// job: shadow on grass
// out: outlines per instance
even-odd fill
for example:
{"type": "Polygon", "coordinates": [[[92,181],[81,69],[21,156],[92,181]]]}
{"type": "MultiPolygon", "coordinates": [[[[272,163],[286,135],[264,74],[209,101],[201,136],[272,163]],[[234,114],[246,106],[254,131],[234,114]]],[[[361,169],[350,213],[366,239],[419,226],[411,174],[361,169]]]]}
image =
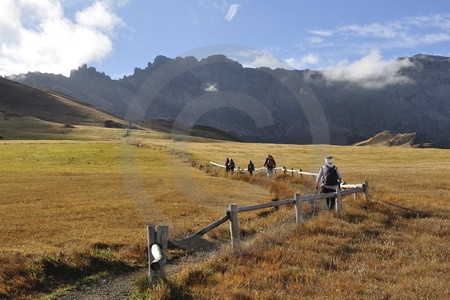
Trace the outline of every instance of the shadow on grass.
{"type": "Polygon", "coordinates": [[[54,257],[48,256],[37,259],[28,263],[23,263],[20,267],[10,270],[0,276],[0,286],[5,286],[8,288],[0,290],[0,299],[13,299],[22,298],[26,295],[32,295],[38,293],[48,293],[55,289],[69,285],[76,286],[86,281],[87,278],[100,273],[104,275],[114,274],[126,272],[133,270],[132,266],[116,258],[109,249],[94,249],[84,251],[76,252],[72,255],[61,255],[54,257]]]}

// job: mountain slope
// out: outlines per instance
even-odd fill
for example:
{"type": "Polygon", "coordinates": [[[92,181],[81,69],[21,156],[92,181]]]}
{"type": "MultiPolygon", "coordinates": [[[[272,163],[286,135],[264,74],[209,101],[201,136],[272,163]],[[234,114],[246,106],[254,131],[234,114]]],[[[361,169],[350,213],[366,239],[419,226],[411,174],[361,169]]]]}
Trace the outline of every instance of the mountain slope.
{"type": "MultiPolygon", "coordinates": [[[[82,102],[72,97],[51,90],[36,88],[8,80],[0,77],[0,138],[11,139],[59,139],[70,138],[67,134],[74,125],[85,125],[122,128],[128,126],[128,122],[120,118],[100,110],[88,104],[82,102]]],[[[142,127],[161,132],[177,135],[184,135],[202,137],[221,140],[240,141],[236,137],[226,132],[206,126],[199,126],[187,127],[180,123],[158,119],[141,122],[142,127]]]]}
{"type": "Polygon", "coordinates": [[[398,62],[407,62],[396,75],[406,77],[408,81],[368,88],[347,80],[329,80],[324,72],[258,68],[246,68],[222,55],[214,55],[199,61],[192,57],[170,59],[160,55],[144,69],[135,68],[133,75],[116,80],[85,66],[73,71],[69,78],[59,75],[34,73],[18,76],[16,80],[29,84],[64,92],[128,119],[141,119],[160,118],[171,119],[189,126],[204,125],[227,131],[243,140],[252,142],[353,144],[385,130],[397,132],[416,132],[427,141],[450,147],[448,135],[450,128],[450,60],[446,57],[419,55],[409,58],[399,58],[398,62]]]}
{"type": "Polygon", "coordinates": [[[367,140],[360,142],[356,143],[355,146],[386,146],[390,147],[395,146],[403,146],[417,148],[428,148],[432,147],[435,148],[440,146],[430,143],[422,143],[420,137],[415,133],[394,133],[387,130],[382,132],[367,140]]]}
{"type": "Polygon", "coordinates": [[[0,78],[0,110],[5,117],[12,116],[30,116],[41,120],[64,124],[81,125],[91,125],[104,126],[104,121],[111,120],[118,123],[127,124],[124,120],[105,112],[103,112],[92,106],[81,102],[74,98],[54,91],[41,89],[32,87],[2,78],[0,78]]]}

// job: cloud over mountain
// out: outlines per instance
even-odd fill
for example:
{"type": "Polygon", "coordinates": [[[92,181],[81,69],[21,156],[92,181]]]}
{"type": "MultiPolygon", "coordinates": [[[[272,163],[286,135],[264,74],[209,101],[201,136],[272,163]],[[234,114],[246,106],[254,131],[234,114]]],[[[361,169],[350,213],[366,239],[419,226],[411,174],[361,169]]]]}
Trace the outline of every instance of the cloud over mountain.
{"type": "Polygon", "coordinates": [[[331,68],[322,72],[325,78],[329,81],[348,81],[356,84],[362,87],[373,89],[374,88],[382,88],[386,86],[401,83],[410,83],[413,81],[408,77],[400,74],[399,71],[404,68],[412,66],[412,62],[407,59],[397,60],[393,62],[383,61],[378,51],[372,51],[370,54],[363,58],[350,64],[343,63],[337,67],[331,68]]]}

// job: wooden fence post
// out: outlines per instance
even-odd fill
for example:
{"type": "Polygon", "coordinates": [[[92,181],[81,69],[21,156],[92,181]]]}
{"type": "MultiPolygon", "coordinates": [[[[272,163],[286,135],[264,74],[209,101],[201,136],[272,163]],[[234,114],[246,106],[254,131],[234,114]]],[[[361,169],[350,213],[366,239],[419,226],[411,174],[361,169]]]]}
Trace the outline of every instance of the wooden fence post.
{"type": "MultiPolygon", "coordinates": [[[[300,172],[300,177],[303,178],[303,174],[301,173],[300,172]]],[[[300,167],[299,171],[302,172],[302,169],[300,167]]]]}
{"type": "Polygon", "coordinates": [[[336,195],[335,200],[336,198],[335,204],[336,208],[336,212],[340,214],[342,209],[341,194],[341,192],[339,188],[336,191],[336,195]]]}
{"type": "Polygon", "coordinates": [[[166,280],[165,275],[166,254],[167,250],[168,238],[168,226],[158,226],[156,231],[155,226],[147,226],[148,245],[149,271],[149,280],[150,284],[154,284],[159,280],[166,280]]]}
{"type": "Polygon", "coordinates": [[[229,205],[230,217],[230,233],[232,246],[235,254],[239,254],[241,251],[240,235],[239,228],[238,210],[238,206],[235,204],[231,204],[229,205]]]}
{"type": "Polygon", "coordinates": [[[283,173],[285,176],[287,171],[285,166],[283,166],[283,173]]]}
{"type": "Polygon", "coordinates": [[[299,193],[295,193],[295,202],[296,220],[296,224],[299,225],[300,225],[303,219],[302,212],[302,203],[300,198],[300,194],[299,193]]]}
{"type": "Polygon", "coordinates": [[[291,177],[294,177],[294,172],[292,167],[291,170],[291,177]]]}
{"type": "Polygon", "coordinates": [[[366,201],[370,201],[369,190],[369,184],[366,180],[363,185],[364,189],[364,197],[366,201]]]}

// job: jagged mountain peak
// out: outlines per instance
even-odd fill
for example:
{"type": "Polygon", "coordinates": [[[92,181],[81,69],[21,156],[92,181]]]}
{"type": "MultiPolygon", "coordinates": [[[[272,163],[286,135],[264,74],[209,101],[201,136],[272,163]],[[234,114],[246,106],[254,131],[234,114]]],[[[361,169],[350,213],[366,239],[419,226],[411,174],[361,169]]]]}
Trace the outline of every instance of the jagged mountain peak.
{"type": "Polygon", "coordinates": [[[112,80],[110,77],[103,72],[99,72],[95,67],[88,67],[85,63],[75,70],[71,70],[69,78],[81,79],[85,79],[94,77],[112,80]]]}

